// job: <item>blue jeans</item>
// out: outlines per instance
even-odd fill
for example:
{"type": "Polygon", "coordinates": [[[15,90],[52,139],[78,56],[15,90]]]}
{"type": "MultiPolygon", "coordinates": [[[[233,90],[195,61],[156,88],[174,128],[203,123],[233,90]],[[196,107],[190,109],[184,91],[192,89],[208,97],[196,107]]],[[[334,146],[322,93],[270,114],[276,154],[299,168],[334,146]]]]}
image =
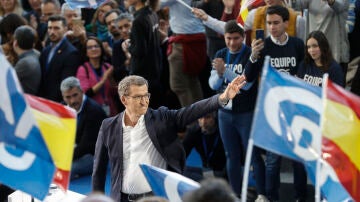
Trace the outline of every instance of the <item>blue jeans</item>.
{"type": "Polygon", "coordinates": [[[279,200],[280,175],[281,156],[273,153],[254,146],[253,153],[252,157],[253,161],[257,163],[254,167],[254,171],[256,184],[256,189],[258,194],[264,195],[271,201],[275,201],[279,200]],[[260,154],[265,154],[266,158],[265,163],[260,154]]]}
{"type": "Polygon", "coordinates": [[[91,154],[87,154],[72,162],[72,165],[70,179],[71,180],[75,179],[81,176],[87,175],[91,175],[93,170],[94,156],[91,154]]]}
{"type": "Polygon", "coordinates": [[[280,176],[281,156],[278,155],[269,151],[266,152],[265,167],[265,175],[266,179],[265,186],[266,194],[269,200],[274,201],[280,200],[279,199],[280,178],[280,176]]]}
{"type": "Polygon", "coordinates": [[[263,149],[259,148],[256,146],[254,146],[253,149],[252,160],[253,162],[257,162],[256,167],[254,164],[253,168],[254,166],[255,185],[258,196],[259,194],[266,196],[265,185],[265,165],[264,161],[261,156],[261,154],[265,152],[263,149]]]}
{"type": "MultiPolygon", "coordinates": [[[[256,183],[256,187],[258,194],[264,195],[271,201],[278,201],[279,199],[280,178],[281,156],[268,151],[265,151],[255,146],[253,154],[253,158],[258,158],[257,162],[261,162],[255,167],[254,165],[254,170],[256,183]],[[266,156],[265,164],[261,157],[261,153],[265,152],[266,156]]],[[[293,161],[294,179],[295,199],[307,199],[307,175],[303,164],[295,161],[293,161]]]]}
{"type": "Polygon", "coordinates": [[[228,110],[220,109],[218,112],[219,128],[221,137],[223,142],[227,160],[227,171],[230,184],[233,190],[237,195],[241,194],[242,181],[243,173],[243,160],[247,147],[250,134],[252,120],[253,116],[253,112],[235,113],[228,110]]]}

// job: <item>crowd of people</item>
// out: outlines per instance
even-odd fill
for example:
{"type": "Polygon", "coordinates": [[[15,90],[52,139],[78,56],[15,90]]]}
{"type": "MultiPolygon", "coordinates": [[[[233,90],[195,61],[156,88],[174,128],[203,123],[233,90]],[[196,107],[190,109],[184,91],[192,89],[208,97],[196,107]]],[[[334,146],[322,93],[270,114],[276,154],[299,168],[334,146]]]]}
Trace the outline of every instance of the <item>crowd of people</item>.
{"type": "MultiPolygon", "coordinates": [[[[194,147],[200,154],[204,168],[212,170],[214,175],[228,181],[234,197],[241,196],[244,160],[255,108],[261,71],[265,56],[270,56],[270,64],[280,72],[297,77],[310,84],[321,87],[323,75],[327,73],[332,81],[360,96],[360,39],[360,0],[270,0],[258,1],[247,8],[249,12],[243,26],[239,25],[240,0],[107,0],[96,8],[72,8],[69,3],[60,0],[0,0],[0,17],[1,51],[13,66],[24,92],[67,105],[77,111],[77,123],[71,179],[92,174],[93,191],[103,191],[108,163],[111,168],[111,197],[116,201],[131,201],[153,194],[139,168],[139,163],[145,163],[187,175],[197,180],[203,179],[202,171],[195,173],[186,168],[185,159],[194,147]],[[263,38],[256,35],[259,30],[263,32],[263,38]]],[[[255,202],[279,201],[281,156],[255,147],[251,158],[257,195],[255,202]]],[[[296,201],[306,201],[307,176],[303,164],[293,161],[295,197],[296,201]]]]}

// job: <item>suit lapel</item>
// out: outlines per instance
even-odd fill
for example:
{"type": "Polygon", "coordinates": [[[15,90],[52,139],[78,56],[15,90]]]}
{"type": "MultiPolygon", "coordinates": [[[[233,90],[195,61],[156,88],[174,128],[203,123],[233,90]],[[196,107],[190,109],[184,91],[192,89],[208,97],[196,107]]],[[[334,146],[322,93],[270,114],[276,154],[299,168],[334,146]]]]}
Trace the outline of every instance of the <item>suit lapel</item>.
{"type": "Polygon", "coordinates": [[[148,110],[144,117],[145,119],[145,125],[150,138],[152,142],[157,150],[162,156],[164,158],[165,156],[163,152],[163,150],[159,143],[156,133],[155,129],[155,125],[151,118],[153,118],[151,112],[150,114],[150,110],[148,110]]]}
{"type": "Polygon", "coordinates": [[[121,175],[120,187],[122,187],[122,185],[123,181],[122,180],[124,175],[124,171],[123,148],[123,134],[122,119],[124,114],[124,110],[123,112],[119,114],[116,122],[117,126],[115,128],[115,134],[117,134],[113,137],[116,138],[112,141],[119,141],[120,149],[119,148],[119,153],[121,160],[122,164],[121,162],[120,177],[121,175]]]}

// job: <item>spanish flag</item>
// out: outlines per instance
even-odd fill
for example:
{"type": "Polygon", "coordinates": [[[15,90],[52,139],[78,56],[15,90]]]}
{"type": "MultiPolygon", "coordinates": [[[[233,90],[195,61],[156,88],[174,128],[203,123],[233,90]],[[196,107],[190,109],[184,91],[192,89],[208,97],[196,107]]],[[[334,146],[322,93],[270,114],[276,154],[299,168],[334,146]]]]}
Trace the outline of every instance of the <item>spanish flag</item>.
{"type": "Polygon", "coordinates": [[[347,91],[328,80],[326,87],[326,97],[324,103],[324,110],[322,122],[323,126],[323,131],[322,156],[333,168],[340,182],[355,201],[360,201],[360,97],[357,96],[347,91]]]}
{"type": "Polygon", "coordinates": [[[54,177],[54,181],[58,186],[64,190],[68,189],[74,146],[76,131],[76,112],[72,109],[68,107],[52,101],[30,95],[26,95],[26,99],[28,103],[29,103],[44,139],[52,157],[56,167],[57,168],[54,177]]]}
{"type": "Polygon", "coordinates": [[[263,3],[263,0],[241,0],[241,6],[239,14],[237,18],[237,22],[244,26],[244,24],[248,15],[249,11],[248,7],[257,7],[263,3]]]}

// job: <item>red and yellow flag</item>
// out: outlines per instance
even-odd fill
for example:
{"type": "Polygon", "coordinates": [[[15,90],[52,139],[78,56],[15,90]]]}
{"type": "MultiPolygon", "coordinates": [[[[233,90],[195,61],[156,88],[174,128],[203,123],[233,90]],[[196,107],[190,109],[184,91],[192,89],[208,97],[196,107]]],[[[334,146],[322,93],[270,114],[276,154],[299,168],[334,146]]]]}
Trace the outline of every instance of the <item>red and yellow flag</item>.
{"type": "Polygon", "coordinates": [[[241,6],[239,14],[237,18],[237,22],[244,26],[244,24],[248,15],[249,11],[248,7],[257,7],[263,3],[263,0],[241,0],[241,6]]]}
{"type": "Polygon", "coordinates": [[[341,183],[355,201],[360,201],[360,97],[357,96],[347,91],[328,80],[326,88],[326,97],[323,116],[323,135],[322,156],[334,169],[341,183]]]}
{"type": "Polygon", "coordinates": [[[74,146],[76,131],[76,112],[70,108],[55,102],[34,96],[26,95],[26,100],[30,105],[41,132],[52,157],[54,162],[57,169],[54,176],[54,181],[58,186],[64,190],[68,189],[74,146]]]}

